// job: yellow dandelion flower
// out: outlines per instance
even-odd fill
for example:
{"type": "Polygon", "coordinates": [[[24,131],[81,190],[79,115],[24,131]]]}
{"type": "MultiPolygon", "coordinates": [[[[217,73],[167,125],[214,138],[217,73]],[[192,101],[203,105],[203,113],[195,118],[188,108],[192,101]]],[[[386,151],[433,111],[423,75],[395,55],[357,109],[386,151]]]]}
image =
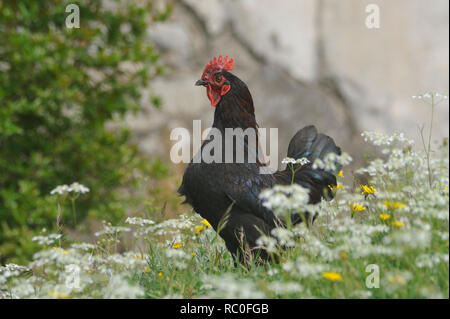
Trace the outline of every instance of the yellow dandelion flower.
{"type": "Polygon", "coordinates": [[[344,177],[343,172],[343,170],[340,170],[338,174],[336,175],[343,178],[344,177]]]}
{"type": "Polygon", "coordinates": [[[362,194],[364,195],[375,194],[377,192],[376,188],[372,187],[374,186],[364,185],[360,185],[360,186],[362,190],[362,194]]]}
{"type": "Polygon", "coordinates": [[[447,241],[445,245],[448,247],[449,247],[449,241],[447,241]]]}
{"type": "Polygon", "coordinates": [[[194,229],[195,234],[199,234],[200,233],[204,230],[205,230],[205,226],[203,225],[199,226],[195,226],[194,229]]]}
{"type": "Polygon", "coordinates": [[[52,249],[56,250],[60,250],[63,254],[67,254],[68,253],[65,249],[55,246],[53,246],[52,249]]]}
{"type": "Polygon", "coordinates": [[[194,252],[192,252],[191,255],[193,257],[197,254],[194,252]]]}
{"type": "Polygon", "coordinates": [[[332,185],[327,186],[334,192],[335,192],[339,189],[343,189],[345,187],[341,184],[338,184],[334,186],[332,185]]]}
{"type": "Polygon", "coordinates": [[[342,281],[342,277],[339,273],[333,272],[323,272],[322,275],[322,277],[329,280],[330,281],[334,282],[338,281],[340,282],[342,281]]]}
{"type": "Polygon", "coordinates": [[[146,272],[150,271],[150,267],[148,266],[147,265],[144,269],[145,273],[146,272]]]}
{"type": "Polygon", "coordinates": [[[393,209],[393,210],[402,208],[406,207],[406,205],[402,203],[398,202],[383,201],[383,204],[389,209],[393,209]]]}
{"type": "Polygon", "coordinates": [[[387,278],[390,283],[404,285],[406,282],[405,278],[399,275],[391,275],[393,276],[388,276],[388,278],[387,278]]]}
{"type": "Polygon", "coordinates": [[[400,221],[393,221],[391,224],[396,227],[400,228],[400,227],[404,226],[404,223],[400,221]]]}
{"type": "Polygon", "coordinates": [[[56,299],[69,299],[70,297],[71,296],[60,292],[56,289],[55,289],[51,291],[50,291],[48,295],[53,298],[56,299]]]}
{"type": "Polygon", "coordinates": [[[161,272],[160,272],[156,275],[159,277],[163,277],[163,273],[161,272]]]}
{"type": "Polygon", "coordinates": [[[379,215],[380,219],[382,219],[384,221],[388,220],[391,216],[388,214],[381,214],[379,215]]]}
{"type": "Polygon", "coordinates": [[[211,227],[211,225],[205,218],[204,220],[203,218],[202,223],[208,227],[211,227]]]}
{"type": "Polygon", "coordinates": [[[181,248],[182,247],[182,243],[175,243],[172,247],[172,248],[177,249],[181,248]]]}
{"type": "Polygon", "coordinates": [[[360,204],[358,203],[349,203],[351,202],[348,203],[350,207],[353,212],[359,212],[365,210],[366,210],[366,208],[360,204]]]}

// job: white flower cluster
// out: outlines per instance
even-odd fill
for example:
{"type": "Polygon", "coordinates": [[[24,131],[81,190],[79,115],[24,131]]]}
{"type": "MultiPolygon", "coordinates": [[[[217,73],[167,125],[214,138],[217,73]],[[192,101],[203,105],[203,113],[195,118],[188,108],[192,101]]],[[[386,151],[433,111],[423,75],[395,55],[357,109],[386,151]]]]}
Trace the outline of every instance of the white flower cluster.
{"type": "Polygon", "coordinates": [[[267,208],[271,210],[278,216],[284,216],[284,217],[288,214],[303,212],[309,200],[309,190],[297,184],[290,185],[276,185],[272,188],[263,190],[258,197],[263,201],[263,205],[267,208]]]}
{"type": "Polygon", "coordinates": [[[118,226],[104,225],[104,229],[93,234],[97,237],[105,235],[114,235],[125,232],[130,232],[131,230],[130,228],[126,227],[118,226]]]}
{"type": "MultiPolygon", "coordinates": [[[[291,261],[283,265],[283,270],[289,273],[293,276],[299,278],[305,278],[310,277],[314,279],[318,279],[321,273],[329,270],[331,268],[327,264],[319,263],[314,263],[310,262],[307,258],[303,257],[298,257],[295,261],[291,261]]],[[[334,269],[337,271],[339,269],[334,269]]]]}
{"type": "Polygon", "coordinates": [[[40,236],[34,236],[32,239],[32,241],[36,242],[40,245],[52,245],[56,243],[62,236],[61,234],[49,234],[44,236],[38,235],[40,236]]]}
{"type": "Polygon", "coordinates": [[[310,162],[307,158],[303,157],[298,159],[290,158],[291,157],[287,157],[282,160],[282,164],[300,164],[302,166],[309,164],[310,162]]]}
{"type": "Polygon", "coordinates": [[[86,193],[90,191],[89,188],[77,182],[75,182],[70,185],[60,185],[53,189],[50,193],[52,195],[57,194],[62,195],[66,193],[72,193],[70,192],[82,194],[86,193]]]}
{"type": "Polygon", "coordinates": [[[11,264],[0,266],[0,298],[73,298],[85,296],[107,298],[137,298],[144,294],[143,288],[130,282],[131,276],[139,269],[143,269],[147,264],[145,254],[137,257],[136,253],[130,251],[123,254],[114,254],[104,257],[87,252],[84,248],[92,248],[91,244],[84,243],[76,248],[64,249],[56,247],[38,252],[33,257],[33,261],[27,267],[11,264]],[[79,281],[73,286],[66,284],[75,278],[79,281]],[[30,269],[34,270],[32,274],[20,275],[24,272],[30,271],[30,269]],[[45,268],[45,278],[40,272],[45,268]]]}
{"type": "Polygon", "coordinates": [[[165,251],[165,255],[176,268],[181,269],[186,269],[188,266],[187,262],[192,259],[192,255],[188,254],[182,249],[178,248],[178,249],[171,248],[167,248],[165,251]]]}
{"type": "Polygon", "coordinates": [[[420,155],[421,153],[410,150],[402,150],[398,148],[392,148],[389,158],[385,161],[378,158],[370,162],[368,166],[356,170],[357,175],[366,173],[371,176],[386,177],[390,180],[396,180],[405,176],[398,174],[399,171],[403,169],[409,169],[414,171],[415,173],[413,178],[417,180],[422,180],[426,175],[428,171],[424,168],[425,160],[420,155]]]}
{"type": "Polygon", "coordinates": [[[111,277],[108,284],[105,289],[104,294],[104,299],[134,299],[143,295],[144,295],[144,288],[134,285],[130,285],[129,280],[122,275],[116,274],[111,277]]]}
{"type": "Polygon", "coordinates": [[[348,153],[344,152],[343,151],[341,155],[334,154],[336,153],[331,153],[327,154],[323,160],[319,158],[315,159],[314,163],[313,164],[313,169],[322,169],[327,171],[336,172],[337,174],[338,167],[341,166],[345,166],[351,163],[353,159],[352,158],[348,153]]]}
{"type": "Polygon", "coordinates": [[[22,273],[30,270],[28,267],[22,266],[15,264],[9,263],[11,264],[7,264],[4,266],[0,266],[0,299],[1,299],[3,289],[7,289],[6,282],[11,278],[16,277],[22,274],[22,273]]]}
{"type": "Polygon", "coordinates": [[[176,219],[169,219],[157,224],[152,227],[156,230],[173,229],[183,230],[187,229],[191,229],[194,227],[195,223],[195,218],[192,216],[190,216],[183,214],[176,219]]]}
{"type": "Polygon", "coordinates": [[[388,135],[378,132],[368,131],[364,131],[361,135],[364,139],[365,142],[369,142],[376,146],[380,146],[384,145],[388,146],[393,144],[395,142],[402,144],[410,145],[414,144],[414,140],[410,139],[407,138],[404,133],[400,132],[396,132],[392,135],[388,135]]]}
{"type": "Polygon", "coordinates": [[[208,298],[240,299],[259,299],[265,297],[264,293],[259,289],[253,281],[248,280],[244,280],[235,278],[232,274],[228,273],[220,276],[206,276],[203,280],[204,284],[205,282],[204,288],[208,287],[208,288],[212,290],[208,292],[208,298]]]}
{"type": "Polygon", "coordinates": [[[307,227],[305,223],[302,223],[295,226],[293,230],[294,234],[302,239],[298,246],[300,250],[308,255],[313,256],[317,256],[321,258],[325,261],[330,261],[335,259],[336,255],[333,250],[332,250],[321,240],[310,231],[307,227]]]}
{"type": "Polygon", "coordinates": [[[180,218],[172,219],[168,219],[154,225],[145,228],[147,234],[151,233],[151,234],[162,237],[167,238],[167,242],[171,242],[175,240],[178,242],[182,242],[189,238],[194,238],[195,236],[193,233],[194,226],[199,225],[198,217],[194,216],[190,216],[183,214],[178,217],[180,218]]]}
{"type": "Polygon", "coordinates": [[[386,245],[390,245],[393,243],[403,246],[412,248],[413,249],[423,249],[429,246],[431,242],[431,235],[429,231],[420,229],[411,229],[392,234],[384,238],[384,242],[386,245]]]}
{"type": "Polygon", "coordinates": [[[413,276],[410,271],[401,271],[397,270],[395,271],[391,271],[387,272],[385,276],[383,276],[383,286],[385,286],[387,291],[391,293],[393,293],[398,289],[406,285],[409,281],[413,279],[413,276]]]}
{"type": "Polygon", "coordinates": [[[415,99],[430,99],[434,97],[435,98],[441,98],[445,100],[448,99],[448,95],[442,94],[438,92],[428,92],[421,94],[417,95],[413,95],[412,98],[415,99]]]}
{"type": "Polygon", "coordinates": [[[137,217],[129,217],[126,219],[126,223],[137,226],[137,229],[133,232],[133,236],[135,237],[139,237],[144,236],[154,231],[154,227],[152,226],[156,223],[154,221],[149,219],[137,217]]]}
{"type": "Polygon", "coordinates": [[[260,247],[264,249],[269,253],[275,253],[278,249],[277,240],[274,238],[266,235],[262,235],[256,240],[256,244],[260,247]]]}
{"type": "Polygon", "coordinates": [[[134,252],[133,251],[129,251],[122,254],[114,254],[109,256],[105,259],[106,263],[105,264],[106,269],[110,268],[111,265],[115,265],[123,267],[124,269],[131,270],[135,269],[140,266],[145,266],[147,263],[146,259],[148,255],[138,255],[134,252]],[[108,266],[106,266],[107,263],[108,266]]]}
{"type": "Polygon", "coordinates": [[[422,254],[416,257],[415,262],[416,266],[419,268],[432,268],[443,262],[447,264],[449,263],[449,256],[448,254],[440,253],[435,253],[433,254],[422,254]]]}
{"type": "Polygon", "coordinates": [[[156,223],[152,220],[138,217],[128,217],[125,222],[129,224],[134,225],[141,226],[141,227],[155,224],[156,223]]]}
{"type": "Polygon", "coordinates": [[[295,236],[293,232],[285,228],[279,227],[272,229],[271,234],[278,240],[278,244],[282,246],[283,247],[294,247],[295,245],[294,236],[295,236]]]}
{"type": "Polygon", "coordinates": [[[300,293],[304,291],[304,290],[303,286],[296,282],[287,282],[273,281],[275,282],[271,282],[268,286],[268,289],[274,293],[276,295],[286,295],[300,293]]]}
{"type": "Polygon", "coordinates": [[[74,243],[70,246],[74,249],[76,249],[84,251],[89,251],[97,248],[97,246],[93,244],[89,243],[74,243]]]}

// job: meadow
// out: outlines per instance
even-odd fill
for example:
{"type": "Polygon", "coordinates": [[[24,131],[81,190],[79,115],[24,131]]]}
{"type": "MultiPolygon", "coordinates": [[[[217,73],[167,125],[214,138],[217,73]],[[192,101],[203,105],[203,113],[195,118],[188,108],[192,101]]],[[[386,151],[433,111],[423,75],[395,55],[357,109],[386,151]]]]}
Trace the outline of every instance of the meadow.
{"type": "MultiPolygon", "coordinates": [[[[348,154],[313,163],[320,168],[334,170],[336,161],[344,165],[338,176],[338,186],[329,190],[335,194],[334,199],[314,206],[308,205],[304,190],[298,186],[277,186],[261,194],[268,206],[281,215],[308,211],[317,214],[316,220],[273,230],[272,236],[261,236],[260,243],[278,262],[262,263],[250,258],[246,264],[235,265],[223,242],[207,221],[193,212],[181,214],[176,218],[156,221],[149,216],[128,217],[121,223],[113,225],[105,219],[102,230],[95,233],[96,242],[85,242],[66,239],[63,231],[50,233],[44,229],[32,240],[41,247],[27,264],[19,265],[10,263],[0,267],[0,298],[449,298],[449,152],[448,139],[433,145],[431,124],[428,131],[421,128],[422,146],[416,145],[402,133],[387,135],[375,132],[363,132],[362,136],[367,143],[378,148],[381,156],[367,159],[367,165],[352,172],[345,166],[352,161],[348,154]],[[343,185],[342,180],[346,174],[365,176],[366,184],[343,185]]],[[[51,196],[70,199],[68,207],[58,207],[58,212],[66,208],[76,216],[78,199],[97,190],[76,183],[54,187],[51,196]]],[[[434,91],[413,97],[423,100],[433,112],[437,100],[448,99],[434,91]]]]}

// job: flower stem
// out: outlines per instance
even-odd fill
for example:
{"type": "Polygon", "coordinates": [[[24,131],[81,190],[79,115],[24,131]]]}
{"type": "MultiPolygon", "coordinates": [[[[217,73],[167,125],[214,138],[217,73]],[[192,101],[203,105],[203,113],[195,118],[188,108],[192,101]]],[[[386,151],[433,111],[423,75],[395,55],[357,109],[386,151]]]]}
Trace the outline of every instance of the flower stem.
{"type": "Polygon", "coordinates": [[[432,188],[432,174],[430,160],[431,162],[431,141],[433,124],[434,112],[435,104],[434,99],[434,95],[432,95],[431,100],[432,98],[431,111],[431,116],[429,132],[428,144],[428,148],[426,152],[427,159],[428,175],[429,187],[432,188]]]}
{"type": "Polygon", "coordinates": [[[75,206],[75,199],[73,196],[71,199],[72,207],[72,211],[74,219],[75,226],[77,223],[76,213],[75,206]]]}

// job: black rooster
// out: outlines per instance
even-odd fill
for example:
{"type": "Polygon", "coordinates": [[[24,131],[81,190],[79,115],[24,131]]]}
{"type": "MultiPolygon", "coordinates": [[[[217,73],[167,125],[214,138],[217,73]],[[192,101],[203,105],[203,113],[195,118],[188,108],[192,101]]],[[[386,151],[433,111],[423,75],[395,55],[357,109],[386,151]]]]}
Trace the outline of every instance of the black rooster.
{"type": "MultiPolygon", "coordinates": [[[[225,163],[223,154],[221,162],[191,161],[184,174],[182,184],[178,190],[181,195],[185,195],[187,202],[218,231],[219,224],[224,227],[219,231],[234,259],[243,260],[245,254],[243,247],[253,252],[257,250],[260,257],[267,258],[267,254],[256,247],[256,241],[261,235],[261,231],[269,235],[271,229],[280,225],[280,220],[275,217],[274,213],[266,208],[258,195],[264,188],[270,188],[276,184],[290,184],[292,177],[290,168],[273,174],[260,174],[261,161],[225,163]]],[[[215,108],[213,128],[217,129],[225,136],[225,128],[257,129],[257,124],[255,118],[253,101],[246,84],[237,77],[229,72],[234,66],[234,60],[219,56],[206,65],[202,77],[194,84],[206,87],[209,100],[215,108]]],[[[295,174],[293,181],[308,189],[311,203],[317,203],[327,194],[328,186],[336,186],[336,178],[332,173],[311,167],[316,158],[322,159],[329,153],[341,154],[340,148],[336,146],[332,138],[318,133],[314,126],[307,126],[297,132],[290,142],[286,156],[296,159],[304,157],[311,163],[301,167],[295,174]]],[[[258,146],[251,146],[245,140],[246,154],[258,152],[258,146]]],[[[210,137],[202,145],[200,152],[214,140],[210,137]]],[[[298,217],[293,223],[301,221],[298,217]]]]}

